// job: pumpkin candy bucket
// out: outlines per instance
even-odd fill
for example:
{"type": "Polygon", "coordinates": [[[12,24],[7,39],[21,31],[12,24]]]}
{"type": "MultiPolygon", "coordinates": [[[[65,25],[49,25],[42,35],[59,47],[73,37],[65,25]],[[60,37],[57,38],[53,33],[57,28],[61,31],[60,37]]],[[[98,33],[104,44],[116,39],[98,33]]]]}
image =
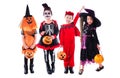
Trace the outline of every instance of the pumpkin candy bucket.
{"type": "Polygon", "coordinates": [[[104,59],[103,55],[99,54],[97,54],[94,58],[94,62],[100,64],[104,61],[104,59]]]}
{"type": "Polygon", "coordinates": [[[53,44],[52,43],[52,37],[48,36],[44,36],[42,40],[43,43],[47,45],[53,44]]]}
{"type": "Polygon", "coordinates": [[[58,52],[57,55],[58,59],[63,60],[66,58],[66,53],[62,51],[58,52]]]}
{"type": "Polygon", "coordinates": [[[29,49],[24,53],[26,54],[24,54],[27,59],[32,59],[34,56],[34,52],[29,49]]]}

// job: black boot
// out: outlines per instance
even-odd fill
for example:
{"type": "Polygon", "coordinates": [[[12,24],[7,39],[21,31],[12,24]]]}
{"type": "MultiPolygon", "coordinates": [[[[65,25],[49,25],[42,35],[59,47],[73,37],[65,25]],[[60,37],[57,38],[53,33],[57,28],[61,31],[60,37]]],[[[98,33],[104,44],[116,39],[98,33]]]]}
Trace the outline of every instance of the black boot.
{"type": "Polygon", "coordinates": [[[69,67],[70,73],[73,74],[74,73],[73,68],[74,67],[69,67]]]}
{"type": "Polygon", "coordinates": [[[24,74],[28,74],[28,60],[25,56],[24,59],[24,74]]]}
{"type": "Polygon", "coordinates": [[[30,72],[33,73],[34,73],[33,66],[35,65],[31,64],[30,67],[30,72]]]}
{"type": "Polygon", "coordinates": [[[47,73],[50,74],[52,74],[52,72],[50,68],[49,62],[46,62],[47,73]]]}
{"type": "Polygon", "coordinates": [[[67,74],[68,72],[68,67],[65,67],[64,73],[67,74]]]}
{"type": "Polygon", "coordinates": [[[54,61],[51,65],[52,67],[52,73],[56,72],[55,71],[55,68],[54,61]]]}
{"type": "Polygon", "coordinates": [[[30,59],[30,72],[33,73],[34,73],[33,66],[34,68],[33,60],[34,62],[34,58],[30,59]]]}
{"type": "Polygon", "coordinates": [[[26,65],[24,65],[24,74],[28,74],[28,66],[26,65]]]}

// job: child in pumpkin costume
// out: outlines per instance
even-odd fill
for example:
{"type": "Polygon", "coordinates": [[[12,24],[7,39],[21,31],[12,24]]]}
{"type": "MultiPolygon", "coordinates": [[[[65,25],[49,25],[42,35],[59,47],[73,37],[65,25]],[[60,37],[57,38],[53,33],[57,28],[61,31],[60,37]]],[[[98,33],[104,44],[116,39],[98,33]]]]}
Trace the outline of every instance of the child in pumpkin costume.
{"type": "Polygon", "coordinates": [[[59,31],[57,22],[56,21],[51,19],[52,13],[52,11],[50,7],[45,3],[41,5],[45,8],[44,9],[43,16],[45,17],[45,21],[42,22],[39,29],[39,32],[41,36],[39,43],[37,45],[38,48],[42,48],[44,51],[44,57],[46,65],[47,73],[50,74],[54,73],[55,69],[55,56],[54,49],[58,47],[59,47],[59,42],[58,44],[57,36],[59,31]],[[51,44],[47,44],[47,38],[46,40],[45,38],[46,43],[45,43],[43,39],[44,39],[44,37],[47,37],[45,36],[50,36],[48,37],[52,39],[52,40],[51,44]],[[51,57],[51,66],[49,63],[49,54],[51,57]]]}
{"type": "Polygon", "coordinates": [[[81,12],[76,13],[78,14],[76,15],[74,21],[73,19],[74,13],[70,11],[66,11],[65,16],[66,24],[61,25],[59,37],[60,39],[60,43],[63,48],[63,50],[66,54],[66,57],[64,61],[64,65],[65,69],[64,73],[67,74],[69,69],[71,74],[74,73],[73,69],[74,65],[74,56],[75,42],[75,36],[80,36],[80,33],[77,27],[76,28],[76,23],[79,17],[79,13],[81,12]]]}
{"type": "Polygon", "coordinates": [[[24,74],[27,74],[28,72],[28,59],[30,59],[30,72],[33,73],[34,73],[33,66],[35,65],[33,64],[34,58],[34,54],[36,50],[35,41],[36,43],[36,27],[37,29],[36,23],[33,16],[31,15],[30,14],[28,5],[27,4],[26,11],[26,15],[24,16],[22,21],[20,27],[22,30],[21,35],[22,33],[22,42],[23,40],[22,52],[25,56],[24,57],[24,74]]]}
{"type": "MultiPolygon", "coordinates": [[[[81,40],[81,45],[82,43],[81,47],[80,60],[81,67],[80,65],[80,69],[79,72],[80,76],[82,74],[84,70],[84,65],[87,63],[85,62],[91,63],[89,62],[94,62],[94,60],[93,60],[95,56],[95,55],[99,54],[99,49],[100,49],[99,45],[99,41],[97,36],[96,29],[98,27],[101,25],[101,21],[100,23],[99,19],[96,18],[95,15],[94,11],[90,9],[86,9],[84,10],[88,13],[80,13],[80,17],[82,18],[83,22],[85,22],[84,26],[81,28],[82,32],[80,33],[82,33],[81,37],[82,35],[81,40]]],[[[105,67],[101,64],[99,64],[99,67],[95,70],[98,71],[99,71],[103,69],[105,67]]]]}

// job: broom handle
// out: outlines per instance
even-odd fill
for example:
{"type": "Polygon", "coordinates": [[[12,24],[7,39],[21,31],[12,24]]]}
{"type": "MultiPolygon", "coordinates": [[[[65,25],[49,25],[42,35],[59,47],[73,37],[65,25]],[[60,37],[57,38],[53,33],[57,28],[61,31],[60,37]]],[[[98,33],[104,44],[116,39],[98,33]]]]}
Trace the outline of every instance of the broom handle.
{"type": "Polygon", "coordinates": [[[83,30],[82,32],[83,28],[83,17],[80,17],[80,30],[81,32],[80,37],[80,41],[82,45],[82,38],[83,30]]]}

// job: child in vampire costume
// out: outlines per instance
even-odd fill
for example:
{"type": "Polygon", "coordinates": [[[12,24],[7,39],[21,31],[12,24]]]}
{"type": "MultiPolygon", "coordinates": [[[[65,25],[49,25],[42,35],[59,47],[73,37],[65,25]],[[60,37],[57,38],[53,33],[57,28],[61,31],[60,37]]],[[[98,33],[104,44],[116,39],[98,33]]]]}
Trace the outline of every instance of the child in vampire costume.
{"type": "Polygon", "coordinates": [[[79,17],[79,13],[78,12],[73,22],[73,19],[74,13],[70,11],[66,11],[65,16],[66,24],[61,25],[59,37],[60,39],[60,43],[63,48],[63,51],[66,53],[66,57],[64,61],[64,65],[65,69],[64,73],[67,74],[69,69],[71,74],[75,72],[73,71],[74,63],[74,56],[75,42],[75,36],[80,36],[80,33],[77,27],[76,28],[76,23],[79,17]]]}
{"type": "Polygon", "coordinates": [[[36,28],[37,28],[35,20],[33,16],[31,15],[30,14],[28,5],[27,4],[26,11],[26,15],[24,16],[22,21],[20,27],[22,30],[21,35],[22,33],[22,42],[23,40],[22,53],[25,55],[24,60],[24,74],[27,74],[28,72],[28,59],[30,59],[30,72],[33,73],[34,73],[33,66],[35,65],[33,64],[34,58],[34,54],[36,50],[35,41],[36,43],[36,28]],[[30,54],[28,55],[28,52],[30,54]],[[29,56],[30,56],[31,57],[27,57],[29,56]]]}
{"type": "MultiPolygon", "coordinates": [[[[96,18],[95,15],[94,11],[89,9],[85,9],[85,11],[88,13],[81,13],[80,16],[83,21],[84,22],[85,22],[82,28],[82,32],[80,33],[82,33],[81,38],[82,41],[81,42],[82,45],[81,46],[80,61],[81,66],[80,67],[79,74],[81,75],[83,73],[84,69],[84,65],[88,62],[88,63],[93,62],[95,61],[93,60],[96,54],[99,54],[99,48],[100,50],[99,44],[100,44],[97,36],[96,29],[98,27],[101,25],[101,21],[100,23],[99,19],[96,18]]],[[[101,64],[99,64],[99,67],[95,70],[98,71],[99,71],[103,69],[105,67],[101,64]]]]}
{"type": "Polygon", "coordinates": [[[57,38],[58,32],[59,32],[58,25],[56,21],[51,19],[52,13],[52,11],[50,7],[45,3],[41,5],[44,7],[43,17],[44,16],[46,20],[41,23],[39,30],[39,32],[41,36],[41,38],[38,44],[37,45],[38,48],[42,48],[44,51],[44,57],[46,65],[48,75],[49,74],[50,74],[54,73],[55,69],[55,56],[54,49],[60,46],[59,45],[57,38]],[[46,36],[48,36],[52,38],[52,43],[48,45],[43,42],[43,38],[46,36]],[[49,54],[51,57],[51,66],[49,63],[49,54]]]}

